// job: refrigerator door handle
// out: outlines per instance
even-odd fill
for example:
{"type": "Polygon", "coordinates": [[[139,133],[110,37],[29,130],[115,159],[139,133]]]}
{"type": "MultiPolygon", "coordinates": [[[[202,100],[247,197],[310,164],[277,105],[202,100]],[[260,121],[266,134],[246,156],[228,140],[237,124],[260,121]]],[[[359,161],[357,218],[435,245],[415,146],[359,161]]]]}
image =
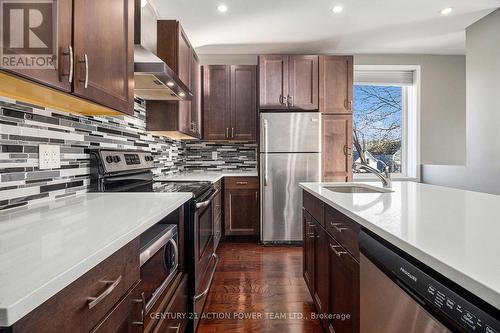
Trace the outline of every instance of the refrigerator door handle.
{"type": "Polygon", "coordinates": [[[267,120],[263,120],[264,126],[264,151],[265,149],[264,158],[264,186],[267,186],[268,184],[268,122],[267,120]]]}

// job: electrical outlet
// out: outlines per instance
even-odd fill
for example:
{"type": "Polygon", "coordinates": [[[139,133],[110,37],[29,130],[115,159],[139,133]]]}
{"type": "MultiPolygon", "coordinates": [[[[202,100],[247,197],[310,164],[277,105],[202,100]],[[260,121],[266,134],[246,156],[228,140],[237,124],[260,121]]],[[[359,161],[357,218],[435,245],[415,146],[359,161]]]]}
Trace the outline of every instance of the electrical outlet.
{"type": "Polygon", "coordinates": [[[218,160],[218,153],[217,151],[213,151],[212,154],[212,160],[218,160]]]}
{"type": "Polygon", "coordinates": [[[55,169],[60,168],[60,146],[56,145],[39,144],[39,170],[50,169],[55,169]]]}

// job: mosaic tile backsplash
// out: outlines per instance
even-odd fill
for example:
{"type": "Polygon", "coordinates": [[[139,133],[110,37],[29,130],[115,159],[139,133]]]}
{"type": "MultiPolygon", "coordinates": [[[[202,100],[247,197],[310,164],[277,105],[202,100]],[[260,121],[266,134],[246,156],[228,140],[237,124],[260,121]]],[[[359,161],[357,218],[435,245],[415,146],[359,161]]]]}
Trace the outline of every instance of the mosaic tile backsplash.
{"type": "Polygon", "coordinates": [[[155,175],[176,173],[181,171],[195,169],[238,169],[247,170],[255,167],[256,153],[256,145],[238,144],[222,145],[213,143],[199,142],[189,144],[153,135],[145,131],[145,109],[140,101],[136,101],[134,117],[124,116],[114,117],[80,116],[14,101],[0,96],[0,209],[45,201],[86,192],[90,184],[90,160],[89,149],[108,148],[151,151],[155,157],[155,175]],[[61,158],[61,169],[38,170],[38,144],[60,144],[61,158]],[[212,161],[211,154],[214,149],[218,151],[219,157],[217,161],[212,161]]]}

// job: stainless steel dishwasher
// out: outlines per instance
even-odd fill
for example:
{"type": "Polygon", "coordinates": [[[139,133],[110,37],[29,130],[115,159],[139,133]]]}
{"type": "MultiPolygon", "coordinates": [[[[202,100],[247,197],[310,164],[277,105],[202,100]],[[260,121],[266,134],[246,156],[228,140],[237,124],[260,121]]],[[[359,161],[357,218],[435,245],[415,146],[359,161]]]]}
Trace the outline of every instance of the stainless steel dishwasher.
{"type": "Polygon", "coordinates": [[[360,333],[402,333],[467,332],[500,333],[500,323],[498,310],[483,302],[454,284],[423,265],[415,261],[409,262],[410,258],[382,240],[361,230],[360,237],[360,246],[361,250],[360,261],[360,333]]]}

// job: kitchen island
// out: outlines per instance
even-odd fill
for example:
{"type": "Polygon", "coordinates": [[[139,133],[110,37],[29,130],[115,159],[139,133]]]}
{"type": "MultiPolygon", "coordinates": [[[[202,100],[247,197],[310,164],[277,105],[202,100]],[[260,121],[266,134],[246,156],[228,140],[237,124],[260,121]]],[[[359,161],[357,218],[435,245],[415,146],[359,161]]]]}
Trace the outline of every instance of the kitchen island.
{"type": "MultiPolygon", "coordinates": [[[[299,186],[304,190],[305,237],[305,251],[308,252],[307,235],[314,235],[316,247],[322,236],[318,229],[326,230],[327,239],[330,231],[336,238],[347,238],[347,242],[333,245],[334,250],[342,249],[351,254],[354,261],[360,261],[357,236],[363,230],[383,240],[415,261],[424,265],[479,299],[485,302],[487,307],[497,313],[500,308],[500,249],[498,242],[500,227],[495,209],[500,205],[500,196],[410,182],[394,182],[392,190],[381,193],[343,193],[330,190],[326,187],[339,184],[329,183],[303,183],[299,186]],[[308,220],[317,221],[322,228],[315,227],[308,220]],[[351,240],[356,236],[356,244],[351,240]],[[313,229],[306,229],[312,225],[313,229]]],[[[321,295],[322,291],[320,286],[318,291],[310,292],[319,299],[314,302],[327,304],[328,295],[321,295]]],[[[305,281],[315,272],[308,272],[307,263],[307,254],[305,254],[305,281]]],[[[327,264],[327,258],[322,262],[327,264]]]]}
{"type": "MultiPolygon", "coordinates": [[[[10,326],[114,254],[132,242],[146,230],[176,210],[192,198],[192,193],[87,193],[78,196],[0,212],[0,327],[10,326]]],[[[137,260],[137,272],[139,259],[137,254],[137,258],[125,258],[126,261],[137,260]]],[[[124,280],[117,285],[124,285],[124,280]]]]}

